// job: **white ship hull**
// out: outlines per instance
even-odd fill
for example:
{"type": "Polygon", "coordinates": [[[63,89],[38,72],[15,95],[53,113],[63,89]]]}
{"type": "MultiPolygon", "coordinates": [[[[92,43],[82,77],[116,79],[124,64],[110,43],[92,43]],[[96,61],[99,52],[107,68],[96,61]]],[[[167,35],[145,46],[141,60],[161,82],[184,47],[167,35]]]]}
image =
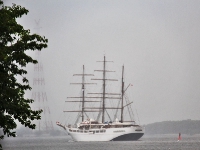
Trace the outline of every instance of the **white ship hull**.
{"type": "Polygon", "coordinates": [[[97,129],[85,130],[83,130],[81,131],[76,128],[66,128],[68,133],[72,138],[75,141],[130,141],[137,140],[142,137],[144,133],[144,129],[140,127],[138,130],[138,127],[135,127],[131,126],[133,127],[117,128],[97,129]]]}

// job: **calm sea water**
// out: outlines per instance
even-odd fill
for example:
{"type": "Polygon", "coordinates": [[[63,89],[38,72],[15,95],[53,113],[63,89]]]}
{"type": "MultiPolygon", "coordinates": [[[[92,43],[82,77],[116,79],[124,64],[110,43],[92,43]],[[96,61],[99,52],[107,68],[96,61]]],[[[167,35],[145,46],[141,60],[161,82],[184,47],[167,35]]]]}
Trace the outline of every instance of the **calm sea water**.
{"type": "Polygon", "coordinates": [[[177,138],[175,136],[155,137],[144,137],[139,141],[118,142],[114,141],[106,142],[73,142],[69,136],[64,136],[62,137],[26,137],[6,138],[2,143],[4,150],[170,150],[200,150],[200,137],[198,136],[190,136],[182,137],[181,141],[177,142],[177,138]]]}

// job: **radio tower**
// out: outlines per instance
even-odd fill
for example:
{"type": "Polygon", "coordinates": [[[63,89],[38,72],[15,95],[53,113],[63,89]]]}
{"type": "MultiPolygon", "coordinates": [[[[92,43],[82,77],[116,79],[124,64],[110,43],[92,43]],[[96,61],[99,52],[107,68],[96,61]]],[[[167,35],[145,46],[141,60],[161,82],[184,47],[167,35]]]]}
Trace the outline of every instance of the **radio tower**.
{"type": "MultiPolygon", "coordinates": [[[[37,109],[42,109],[43,111],[41,114],[41,120],[36,121],[36,130],[40,131],[44,131],[47,133],[49,133],[54,130],[53,125],[51,118],[51,113],[50,109],[48,105],[48,100],[47,95],[45,89],[45,81],[43,69],[44,69],[43,66],[41,56],[41,51],[36,51],[35,55],[36,59],[39,62],[36,64],[34,64],[34,74],[33,81],[32,98],[34,101],[34,105],[36,108],[37,109]]],[[[37,21],[36,22],[35,20],[37,33],[39,33],[39,31],[41,27],[39,25],[40,20],[37,21]]]]}

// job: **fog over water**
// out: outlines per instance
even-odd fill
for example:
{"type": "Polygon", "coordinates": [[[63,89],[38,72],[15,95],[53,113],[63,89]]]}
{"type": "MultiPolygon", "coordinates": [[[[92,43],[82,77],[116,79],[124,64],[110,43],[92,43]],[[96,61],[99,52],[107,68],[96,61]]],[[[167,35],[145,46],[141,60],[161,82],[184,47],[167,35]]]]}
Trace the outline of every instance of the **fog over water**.
{"type": "MultiPolygon", "coordinates": [[[[82,73],[82,65],[85,65],[86,72],[93,73],[95,69],[103,68],[95,61],[103,60],[104,53],[108,60],[115,61],[110,66],[117,71],[121,71],[121,67],[124,63],[125,69],[125,77],[126,85],[133,84],[129,91],[134,102],[134,106],[137,110],[141,124],[145,124],[169,120],[181,120],[190,119],[199,120],[200,94],[200,41],[200,8],[200,1],[196,0],[156,0],[152,1],[144,0],[117,0],[113,1],[103,0],[99,1],[87,0],[61,0],[57,1],[49,0],[25,0],[4,0],[5,5],[10,5],[14,3],[21,5],[29,10],[29,14],[18,20],[26,29],[30,29],[32,33],[38,32],[49,39],[48,48],[43,50],[41,55],[46,83],[45,88],[49,102],[49,106],[51,110],[51,116],[54,123],[58,120],[63,121],[62,115],[64,108],[64,102],[68,96],[72,96],[70,88],[70,83],[77,80],[73,78],[73,74],[82,73]],[[40,23],[37,26],[36,22],[40,23]]],[[[32,85],[33,75],[33,65],[28,66],[30,84],[32,85]]],[[[36,53],[29,53],[34,57],[36,53]]]]}

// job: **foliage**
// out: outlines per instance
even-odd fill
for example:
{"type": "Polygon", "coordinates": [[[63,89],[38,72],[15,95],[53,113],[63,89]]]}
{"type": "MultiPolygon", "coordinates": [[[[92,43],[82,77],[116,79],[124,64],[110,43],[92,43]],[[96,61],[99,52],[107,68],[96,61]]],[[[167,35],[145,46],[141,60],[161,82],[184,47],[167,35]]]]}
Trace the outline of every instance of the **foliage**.
{"type": "Polygon", "coordinates": [[[32,110],[30,105],[35,100],[23,98],[26,90],[32,90],[26,77],[27,72],[25,66],[30,63],[36,64],[38,60],[35,60],[26,54],[26,51],[30,50],[34,51],[36,50],[40,50],[47,47],[47,39],[36,34],[31,34],[29,30],[25,30],[22,25],[18,24],[16,20],[18,18],[20,18],[28,13],[28,10],[23,7],[14,4],[10,7],[8,6],[4,6],[2,0],[0,0],[0,129],[3,130],[3,135],[0,136],[2,140],[4,135],[10,136],[15,136],[15,132],[11,131],[17,127],[16,120],[17,120],[23,125],[32,129],[35,129],[36,125],[32,123],[33,120],[41,118],[40,114],[43,110],[32,110]],[[20,77],[21,81],[16,80],[20,77]]]}

